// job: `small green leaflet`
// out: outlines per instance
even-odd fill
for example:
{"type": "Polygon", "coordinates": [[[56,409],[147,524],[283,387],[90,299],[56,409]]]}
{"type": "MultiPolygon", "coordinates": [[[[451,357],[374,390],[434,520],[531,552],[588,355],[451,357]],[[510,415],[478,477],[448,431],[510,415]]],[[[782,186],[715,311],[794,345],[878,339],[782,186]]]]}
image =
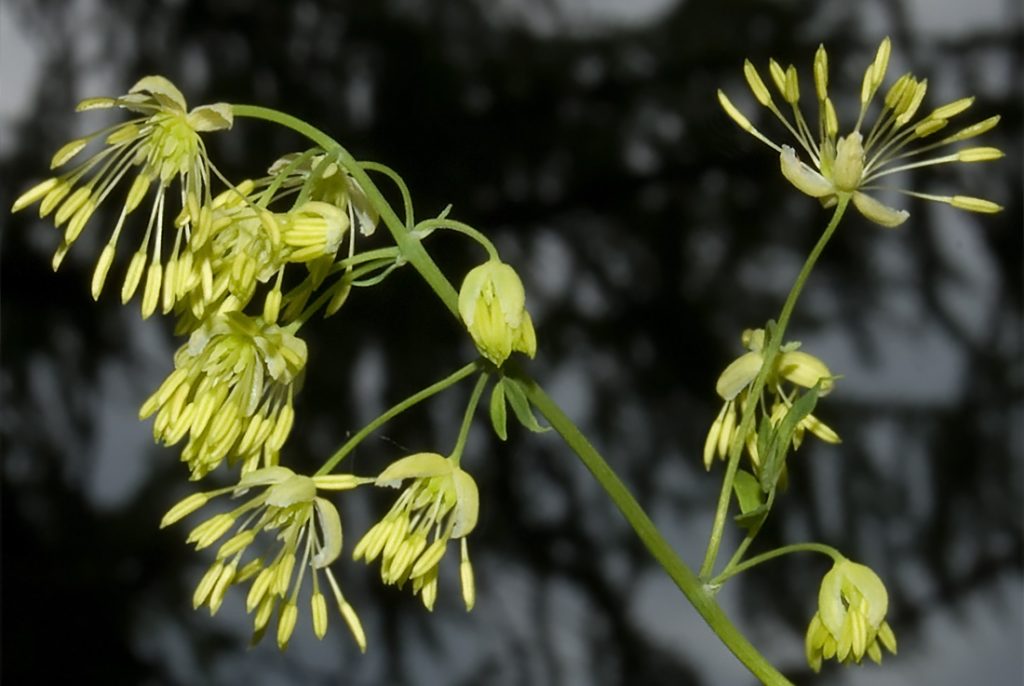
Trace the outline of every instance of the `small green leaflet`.
{"type": "MultiPolygon", "coordinates": [[[[766,438],[764,442],[769,444],[767,452],[761,455],[763,467],[760,474],[761,486],[766,493],[774,489],[785,464],[785,458],[798,425],[813,412],[820,390],[820,380],[815,386],[804,393],[795,401],[771,434],[770,438],[766,438]]],[[[758,444],[762,444],[761,433],[759,429],[758,444]]]]}
{"type": "Polygon", "coordinates": [[[499,439],[503,441],[507,440],[507,420],[506,403],[503,379],[499,379],[494,385],[491,395],[490,402],[490,419],[495,432],[499,439]]]}
{"type": "Polygon", "coordinates": [[[756,477],[749,472],[741,469],[736,472],[733,483],[733,488],[739,504],[741,514],[736,516],[737,523],[744,528],[749,528],[759,525],[763,517],[767,515],[768,510],[761,487],[756,477]]]}
{"type": "Polygon", "coordinates": [[[491,395],[490,406],[490,414],[492,425],[496,433],[501,440],[507,440],[507,417],[506,402],[511,406],[513,413],[520,424],[529,430],[538,433],[550,430],[540,425],[534,415],[527,397],[520,380],[512,377],[503,376],[495,385],[491,395]]]}

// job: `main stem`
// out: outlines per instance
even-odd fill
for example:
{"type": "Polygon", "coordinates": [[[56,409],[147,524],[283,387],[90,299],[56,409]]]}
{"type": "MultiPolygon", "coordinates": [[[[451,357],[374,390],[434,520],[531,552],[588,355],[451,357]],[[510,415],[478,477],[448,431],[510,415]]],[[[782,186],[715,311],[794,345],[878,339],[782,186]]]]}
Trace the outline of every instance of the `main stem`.
{"type": "Polygon", "coordinates": [[[645,512],[608,464],[574,424],[534,380],[526,379],[524,385],[527,397],[581,460],[605,490],[652,555],[725,645],[756,677],[769,686],[793,685],[767,661],[728,618],[698,578],[674,551],[645,512]]]}
{"type": "Polygon", "coordinates": [[[785,302],[774,330],[763,353],[764,363],[752,386],[740,425],[731,442],[728,462],[705,557],[700,570],[700,578],[709,581],[712,575],[724,532],[724,527],[732,497],[733,482],[745,444],[745,438],[752,431],[756,408],[778,352],[795,305],[809,276],[822,252],[837,228],[850,200],[850,195],[840,195],[833,215],[825,230],[808,256],[785,302]]]}

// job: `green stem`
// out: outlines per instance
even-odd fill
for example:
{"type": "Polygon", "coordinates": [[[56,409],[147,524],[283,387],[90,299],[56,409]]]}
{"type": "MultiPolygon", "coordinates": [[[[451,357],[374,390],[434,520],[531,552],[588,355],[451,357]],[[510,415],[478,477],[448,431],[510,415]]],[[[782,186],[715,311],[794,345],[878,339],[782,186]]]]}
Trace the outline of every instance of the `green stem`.
{"type": "MultiPolygon", "coordinates": [[[[390,258],[376,258],[372,261],[363,261],[360,267],[352,269],[330,287],[319,294],[312,304],[308,305],[295,319],[299,326],[303,326],[316,311],[328,303],[335,294],[335,289],[342,287],[343,280],[348,279],[350,286],[355,284],[356,280],[366,274],[385,267],[395,265],[394,255],[390,258]]],[[[383,250],[395,250],[393,248],[383,250]]]]}
{"type": "Polygon", "coordinates": [[[237,104],[232,106],[234,116],[248,117],[272,122],[287,127],[305,136],[326,151],[336,155],[342,166],[358,182],[370,203],[376,208],[404,257],[412,264],[453,315],[458,316],[458,294],[418,240],[398,217],[377,187],[358,161],[335,140],[315,127],[291,115],[268,108],[258,106],[237,104]]]}
{"type": "Polygon", "coordinates": [[[461,457],[467,440],[473,417],[477,408],[480,398],[489,378],[489,374],[485,373],[480,375],[480,377],[475,385],[469,400],[462,422],[456,443],[450,455],[451,462],[456,465],[460,464],[461,457]]]}
{"type": "Polygon", "coordinates": [[[724,570],[728,570],[739,563],[746,551],[758,534],[770,514],[776,494],[777,489],[773,488],[769,493],[765,505],[766,509],[759,519],[747,532],[743,540],[739,545],[727,564],[724,570]]]}
{"type": "Polygon", "coordinates": [[[808,278],[822,252],[837,228],[851,197],[847,194],[841,194],[832,218],[806,260],[783,306],[779,319],[762,353],[764,362],[751,388],[750,401],[745,405],[742,419],[730,445],[728,462],[718,502],[707,549],[700,573],[701,579],[711,579],[724,532],[724,528],[732,495],[733,484],[745,443],[745,437],[752,431],[757,404],[774,364],[774,360],[782,343],[785,331],[797,301],[808,278]]]}
{"type": "Polygon", "coordinates": [[[728,618],[698,578],[677,555],[636,500],[608,464],[552,399],[531,379],[526,378],[523,384],[527,397],[572,450],[576,453],[611,498],[648,550],[711,628],[744,665],[767,686],[793,685],[767,661],[728,618]]]}
{"type": "Polygon", "coordinates": [[[452,230],[470,237],[482,246],[488,253],[489,258],[494,261],[500,261],[500,257],[493,243],[483,234],[478,230],[462,222],[445,218],[436,218],[420,221],[413,230],[417,232],[422,232],[424,236],[437,229],[443,229],[452,230]]]}
{"type": "Polygon", "coordinates": [[[368,171],[375,171],[383,174],[389,178],[397,187],[402,197],[405,216],[405,226],[411,230],[414,216],[411,197],[408,189],[400,175],[389,167],[380,163],[374,162],[363,162],[362,167],[368,171]]]}
{"type": "Polygon", "coordinates": [[[734,576],[760,564],[787,554],[798,552],[815,552],[827,555],[837,562],[845,558],[835,547],[813,542],[787,545],[755,556],[740,564],[734,565],[730,563],[723,572],[711,580],[710,584],[717,586],[734,576]]]}
{"type": "Polygon", "coordinates": [[[482,364],[478,361],[474,361],[434,384],[415,393],[389,409],[364,427],[354,435],[325,462],[316,473],[316,476],[327,474],[364,439],[394,417],[424,400],[453,385],[480,369],[482,364]]]}

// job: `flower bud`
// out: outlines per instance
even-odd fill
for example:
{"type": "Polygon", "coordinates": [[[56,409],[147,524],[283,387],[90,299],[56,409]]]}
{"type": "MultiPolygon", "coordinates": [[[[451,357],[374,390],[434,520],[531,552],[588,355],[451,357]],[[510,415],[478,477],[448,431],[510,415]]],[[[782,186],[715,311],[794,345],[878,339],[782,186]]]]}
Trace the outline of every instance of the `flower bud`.
{"type": "Polygon", "coordinates": [[[459,313],[481,354],[499,367],[514,351],[523,352],[532,358],[536,351],[536,338],[531,318],[525,307],[525,293],[522,283],[514,269],[505,263],[495,260],[491,260],[470,271],[464,279],[459,296],[459,313]]]}

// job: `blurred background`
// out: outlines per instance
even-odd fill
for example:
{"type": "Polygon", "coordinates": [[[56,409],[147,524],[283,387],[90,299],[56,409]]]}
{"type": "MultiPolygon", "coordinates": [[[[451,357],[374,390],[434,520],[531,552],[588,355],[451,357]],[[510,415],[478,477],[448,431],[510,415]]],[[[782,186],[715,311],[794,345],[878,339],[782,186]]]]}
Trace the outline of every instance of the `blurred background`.
{"type": "MultiPolygon", "coordinates": [[[[789,556],[741,576],[719,594],[725,609],[772,662],[801,685],[1018,684],[1024,679],[1022,576],[1024,417],[1022,349],[1021,6],[1014,0],[806,0],[493,0],[251,3],[238,0],[0,0],[0,208],[46,175],[49,157],[65,141],[103,125],[103,114],[72,114],[81,97],[121,94],[142,75],[160,72],[178,84],[192,105],[224,100],[281,108],[327,130],[360,158],[381,161],[405,176],[421,218],[454,204],[452,215],[486,231],[525,280],[540,343],[533,372],[604,453],[685,560],[699,564],[722,474],[701,466],[703,436],[718,410],[715,377],[740,351],[739,332],[773,317],[829,214],[781,179],[775,154],[736,127],[718,108],[714,91],[720,86],[775,139],[785,138],[753,105],[742,76],[742,60],[794,62],[806,79],[819,41],[829,46],[833,92],[854,96],[881,37],[894,38],[889,80],[909,69],[930,80],[925,110],[968,94],[978,97],[964,124],[1001,113],[1003,122],[980,142],[1007,151],[1002,162],[916,171],[905,187],[988,197],[1007,207],[999,216],[972,215],[932,203],[904,201],[913,216],[899,231],[886,231],[851,213],[814,272],[789,334],[845,376],[818,413],[845,438],[838,448],[809,441],[790,463],[790,483],[755,548],[817,539],[874,568],[887,583],[900,652],[877,667],[827,667],[814,678],[803,658],[803,638],[828,561],[817,556],[789,556]]],[[[370,651],[361,657],[337,615],[325,640],[315,641],[304,609],[289,652],[280,655],[270,640],[251,650],[242,591],[232,591],[217,617],[191,610],[192,589],[211,560],[184,545],[188,525],[158,531],[161,514],[191,488],[176,450],[156,447],[136,409],[168,373],[177,345],[168,322],[119,305],[113,289],[93,304],[88,282],[111,215],[95,217],[57,275],[48,266],[59,235],[30,211],[2,218],[2,351],[0,430],[3,442],[2,676],[7,683],[48,683],[70,672],[89,684],[750,684],[754,681],[690,608],[577,460],[555,437],[514,429],[508,444],[496,441],[481,416],[463,462],[481,485],[481,520],[470,540],[478,587],[477,608],[463,612],[454,561],[443,568],[438,607],[429,615],[411,594],[380,585],[378,568],[349,562],[351,547],[394,498],[365,489],[340,498],[347,549],[334,568],[367,630],[370,651]]],[[[305,327],[312,371],[297,402],[298,422],[282,458],[298,469],[315,469],[343,440],[386,407],[473,358],[464,335],[412,270],[403,269],[376,288],[356,292],[337,317],[305,327]]],[[[370,475],[408,451],[449,450],[469,388],[466,384],[389,425],[350,458],[354,471],[370,475]]],[[[254,121],[239,121],[230,133],[207,136],[213,160],[232,179],[258,175],[278,156],[307,145],[293,133],[254,121]]],[[[453,281],[483,256],[455,235],[434,237],[427,245],[453,281]]]]}

